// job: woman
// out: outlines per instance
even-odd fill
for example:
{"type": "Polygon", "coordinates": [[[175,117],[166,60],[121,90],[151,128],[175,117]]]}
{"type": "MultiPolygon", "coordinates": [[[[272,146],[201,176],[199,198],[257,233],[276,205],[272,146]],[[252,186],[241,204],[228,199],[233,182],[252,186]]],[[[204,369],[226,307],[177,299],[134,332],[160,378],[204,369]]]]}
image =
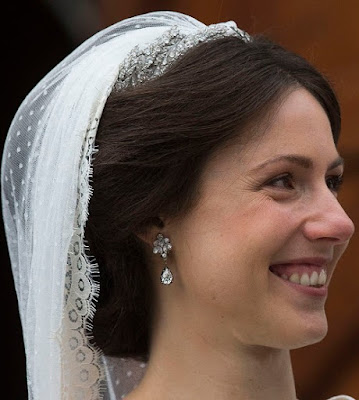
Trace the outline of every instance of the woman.
{"type": "MultiPolygon", "coordinates": [[[[334,269],[354,232],[353,224],[336,199],[343,173],[343,161],[336,148],[340,130],[340,110],[335,96],[326,79],[302,58],[261,37],[251,37],[229,22],[208,27],[186,15],[170,12],[156,12],[124,20],[89,39],[45,77],[28,96],[13,119],[3,153],[2,176],[3,213],[24,333],[30,398],[75,399],[119,398],[136,399],[245,399],[288,400],[297,399],[289,351],[322,340],[328,331],[324,307],[334,269]]],[[[331,399],[352,399],[348,395],[331,399]]]]}

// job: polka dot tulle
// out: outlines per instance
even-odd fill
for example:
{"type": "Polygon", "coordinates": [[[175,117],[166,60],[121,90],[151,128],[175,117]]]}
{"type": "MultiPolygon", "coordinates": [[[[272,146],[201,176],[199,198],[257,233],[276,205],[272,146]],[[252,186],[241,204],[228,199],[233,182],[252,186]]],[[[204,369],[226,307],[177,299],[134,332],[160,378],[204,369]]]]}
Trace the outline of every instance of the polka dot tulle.
{"type": "MultiPolygon", "coordinates": [[[[97,282],[98,267],[85,241],[84,230],[88,216],[88,207],[91,196],[92,158],[96,153],[95,136],[104,105],[116,82],[121,64],[137,42],[141,46],[153,41],[175,24],[186,33],[204,28],[204,24],[186,15],[169,12],[147,14],[122,21],[99,32],[79,46],[43,78],[28,95],[20,106],[12,122],[4,145],[1,173],[3,219],[20,312],[26,352],[28,395],[29,400],[117,400],[123,398],[139,384],[147,368],[146,364],[132,360],[104,357],[91,340],[92,325],[99,288],[97,282]]],[[[335,397],[329,400],[351,400],[350,397],[335,397]]],[[[234,22],[227,22],[228,26],[235,26],[234,22]]]]}
{"type": "Polygon", "coordinates": [[[51,224],[57,205],[56,201],[61,202],[62,195],[66,205],[69,198],[62,188],[68,186],[66,170],[71,167],[71,160],[65,156],[68,151],[63,144],[67,142],[63,134],[71,134],[71,130],[62,132],[60,122],[50,130],[54,90],[42,90],[40,96],[36,87],[21,106],[11,125],[4,147],[2,170],[2,190],[4,205],[4,221],[10,253],[15,283],[19,297],[19,308],[22,319],[25,342],[32,347],[27,349],[27,363],[37,367],[28,370],[29,398],[41,398],[41,390],[45,395],[51,390],[53,395],[47,397],[55,398],[56,386],[51,383],[56,371],[60,370],[61,386],[58,391],[63,399],[95,400],[102,399],[101,382],[105,382],[99,350],[91,344],[85,332],[90,325],[95,311],[94,300],[98,294],[98,287],[92,277],[97,271],[97,264],[88,256],[84,238],[84,230],[91,191],[89,180],[92,172],[91,159],[95,151],[94,140],[99,117],[95,112],[91,123],[85,130],[82,145],[75,154],[76,165],[82,165],[72,184],[76,189],[76,207],[65,216],[59,216],[56,223],[51,224]],[[63,241],[65,235],[54,228],[67,218],[73,226],[67,225],[69,242],[63,241]],[[58,250],[62,246],[68,253],[61,266],[58,250]],[[49,158],[47,151],[50,147],[53,155],[49,158]],[[53,322],[51,318],[55,313],[59,317],[53,322]],[[48,379],[41,378],[49,371],[48,379]],[[55,327],[61,320],[61,329],[55,327]],[[38,344],[34,352],[32,343],[38,344]],[[48,363],[49,353],[52,366],[48,363]],[[60,195],[55,195],[57,189],[60,195]]]}
{"type": "Polygon", "coordinates": [[[112,384],[108,386],[108,391],[103,400],[122,399],[134,389],[136,388],[141,381],[145,373],[148,364],[131,359],[111,357],[104,357],[105,373],[108,380],[112,384]]]}

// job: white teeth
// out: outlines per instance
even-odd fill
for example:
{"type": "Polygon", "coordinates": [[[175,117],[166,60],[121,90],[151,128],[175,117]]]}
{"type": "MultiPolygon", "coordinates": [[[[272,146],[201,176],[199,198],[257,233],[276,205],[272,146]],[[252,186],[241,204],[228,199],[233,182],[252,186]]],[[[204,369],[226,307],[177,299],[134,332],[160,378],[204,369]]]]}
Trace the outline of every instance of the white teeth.
{"type": "Polygon", "coordinates": [[[290,281],[294,283],[298,283],[299,285],[300,281],[299,278],[299,274],[297,273],[293,273],[295,274],[292,274],[289,278],[290,281]]]}
{"type": "Polygon", "coordinates": [[[301,285],[308,286],[310,285],[309,275],[306,273],[305,273],[301,276],[300,283],[301,285]]]}
{"type": "Polygon", "coordinates": [[[314,271],[311,276],[310,279],[310,285],[312,285],[313,286],[318,284],[318,279],[319,275],[318,275],[317,271],[314,271]]]}
{"type": "Polygon", "coordinates": [[[327,279],[327,275],[325,271],[326,270],[322,270],[319,276],[318,284],[323,285],[326,283],[327,279]]]}
{"type": "Polygon", "coordinates": [[[312,272],[310,278],[308,273],[304,273],[300,277],[298,273],[294,273],[288,277],[285,273],[279,276],[283,279],[288,280],[294,283],[299,284],[306,286],[326,285],[325,284],[327,280],[327,276],[326,272],[323,268],[318,276],[318,271],[316,271],[312,272]]]}

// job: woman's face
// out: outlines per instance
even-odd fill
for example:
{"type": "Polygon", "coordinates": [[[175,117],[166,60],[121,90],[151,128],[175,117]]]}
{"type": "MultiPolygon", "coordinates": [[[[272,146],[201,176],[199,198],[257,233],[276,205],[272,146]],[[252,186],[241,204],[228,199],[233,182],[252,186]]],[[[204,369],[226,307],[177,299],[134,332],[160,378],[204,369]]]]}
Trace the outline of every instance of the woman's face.
{"type": "Polygon", "coordinates": [[[171,286],[160,288],[175,294],[177,304],[186,314],[186,318],[198,327],[209,328],[214,335],[237,339],[246,344],[261,345],[277,348],[293,349],[320,341],[327,334],[327,322],[324,308],[327,297],[304,293],[271,272],[269,268],[272,264],[289,262],[293,260],[312,257],[322,257],[328,261],[326,267],[329,283],[339,259],[345,250],[354,231],[354,225],[337,200],[336,184],[343,171],[343,166],[338,160],[339,155],[333,141],[330,124],[325,112],[313,96],[303,89],[297,89],[285,98],[263,135],[242,147],[235,144],[217,153],[206,166],[201,183],[201,200],[197,208],[182,220],[169,222],[166,228],[173,247],[167,263],[174,273],[174,281],[171,286]]]}

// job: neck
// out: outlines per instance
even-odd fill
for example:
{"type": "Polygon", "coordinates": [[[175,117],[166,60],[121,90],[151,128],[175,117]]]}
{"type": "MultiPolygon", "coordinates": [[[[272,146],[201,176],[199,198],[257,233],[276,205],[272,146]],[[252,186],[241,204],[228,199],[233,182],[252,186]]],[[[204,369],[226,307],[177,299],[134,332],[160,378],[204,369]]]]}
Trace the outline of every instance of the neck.
{"type": "Polygon", "coordinates": [[[168,315],[165,321],[159,323],[152,340],[151,354],[146,373],[138,388],[127,397],[130,400],[140,399],[145,400],[188,400],[193,399],[220,400],[296,400],[295,386],[289,350],[277,349],[261,346],[248,345],[241,343],[237,340],[223,340],[223,331],[217,332],[212,329],[203,330],[186,315],[186,321],[175,321],[168,315]]]}

